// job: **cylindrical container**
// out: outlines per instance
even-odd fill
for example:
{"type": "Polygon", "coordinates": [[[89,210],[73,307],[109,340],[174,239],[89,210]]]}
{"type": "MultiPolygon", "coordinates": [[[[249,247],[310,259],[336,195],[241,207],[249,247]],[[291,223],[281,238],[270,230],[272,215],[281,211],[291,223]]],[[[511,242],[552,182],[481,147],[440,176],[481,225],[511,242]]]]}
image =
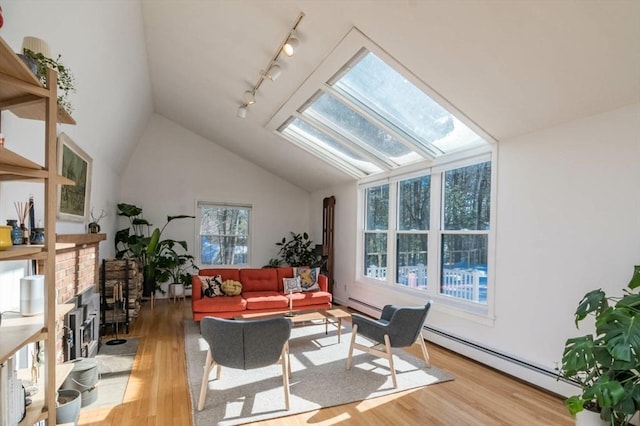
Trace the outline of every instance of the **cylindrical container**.
{"type": "Polygon", "coordinates": [[[22,244],[22,232],[20,228],[17,223],[17,220],[7,220],[7,225],[12,227],[11,233],[11,237],[13,245],[18,245],[22,244]]]}
{"type": "Polygon", "coordinates": [[[12,229],[10,226],[0,225],[0,250],[5,250],[12,246],[11,229],[12,229]]]}
{"type": "Polygon", "coordinates": [[[98,389],[97,385],[99,381],[98,361],[92,358],[77,358],[66,363],[73,363],[73,368],[63,383],[60,389],[75,389],[80,391],[82,400],[81,404],[82,408],[96,401],[98,394],[98,389]]]}
{"type": "Polygon", "coordinates": [[[31,316],[40,314],[44,312],[44,275],[31,275],[20,279],[21,286],[20,289],[20,313],[24,316],[31,316]]]}

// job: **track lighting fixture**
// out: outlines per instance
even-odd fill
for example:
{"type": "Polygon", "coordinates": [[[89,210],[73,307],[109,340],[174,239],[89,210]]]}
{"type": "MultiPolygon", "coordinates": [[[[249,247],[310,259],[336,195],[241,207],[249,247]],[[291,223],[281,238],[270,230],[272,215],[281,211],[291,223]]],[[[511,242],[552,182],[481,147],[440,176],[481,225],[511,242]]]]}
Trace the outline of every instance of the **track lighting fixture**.
{"type": "Polygon", "coordinates": [[[273,64],[264,74],[266,77],[273,81],[274,81],[280,76],[281,72],[281,68],[278,64],[273,64]]]}
{"type": "Polygon", "coordinates": [[[255,103],[255,96],[253,91],[248,90],[244,92],[244,97],[246,105],[251,105],[255,103]]]}
{"type": "Polygon", "coordinates": [[[293,56],[299,44],[298,38],[290,37],[287,41],[283,46],[282,50],[285,55],[289,57],[293,56]]]}
{"type": "Polygon", "coordinates": [[[260,72],[260,76],[256,84],[249,90],[245,91],[244,96],[244,102],[239,108],[237,112],[237,117],[242,118],[246,118],[248,107],[256,102],[255,95],[266,78],[274,82],[281,74],[282,69],[277,63],[281,53],[291,58],[299,44],[299,39],[292,37],[304,15],[301,11],[293,26],[266,67],[260,72]]]}

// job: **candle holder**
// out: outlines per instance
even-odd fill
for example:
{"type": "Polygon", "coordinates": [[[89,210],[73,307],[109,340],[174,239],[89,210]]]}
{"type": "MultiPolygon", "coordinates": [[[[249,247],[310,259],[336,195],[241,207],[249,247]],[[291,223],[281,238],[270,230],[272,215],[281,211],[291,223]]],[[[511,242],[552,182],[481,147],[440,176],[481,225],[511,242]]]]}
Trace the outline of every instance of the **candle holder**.
{"type": "Polygon", "coordinates": [[[285,317],[291,317],[295,316],[295,314],[292,309],[293,302],[292,295],[292,290],[290,290],[289,293],[289,311],[284,314],[285,317]]]}

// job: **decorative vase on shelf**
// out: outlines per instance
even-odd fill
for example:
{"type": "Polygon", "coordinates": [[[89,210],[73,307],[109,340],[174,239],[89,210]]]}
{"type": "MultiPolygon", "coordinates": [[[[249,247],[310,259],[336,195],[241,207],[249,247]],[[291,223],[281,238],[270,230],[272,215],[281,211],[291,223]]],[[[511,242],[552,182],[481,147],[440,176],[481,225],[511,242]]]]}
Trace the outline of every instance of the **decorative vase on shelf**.
{"type": "Polygon", "coordinates": [[[12,246],[11,231],[11,226],[0,226],[0,250],[5,250],[11,247],[12,246]]]}
{"type": "Polygon", "coordinates": [[[96,234],[100,232],[101,228],[99,224],[95,222],[92,222],[88,224],[88,229],[89,233],[94,234],[96,234]]]}
{"type": "Polygon", "coordinates": [[[22,232],[20,228],[17,223],[19,221],[15,220],[7,220],[7,225],[12,227],[11,232],[11,236],[12,244],[14,245],[18,245],[22,244],[22,232]]]}
{"type": "Polygon", "coordinates": [[[39,244],[44,244],[45,241],[44,228],[34,228],[34,231],[31,238],[31,243],[41,245],[39,244]]]}

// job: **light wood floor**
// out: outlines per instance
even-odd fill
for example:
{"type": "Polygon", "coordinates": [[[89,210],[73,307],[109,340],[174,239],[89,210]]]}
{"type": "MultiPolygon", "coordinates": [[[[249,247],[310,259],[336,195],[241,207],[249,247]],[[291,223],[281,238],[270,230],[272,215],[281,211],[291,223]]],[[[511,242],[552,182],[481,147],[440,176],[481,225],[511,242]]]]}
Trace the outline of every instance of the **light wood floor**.
{"type": "MultiPolygon", "coordinates": [[[[452,373],[456,377],[453,381],[384,397],[262,422],[261,425],[274,426],[315,424],[313,425],[493,425],[539,425],[568,426],[573,424],[560,399],[442,348],[426,342],[433,364],[452,373]]],[[[152,311],[146,302],[128,337],[140,337],[140,343],[123,403],[115,407],[82,411],[78,425],[149,426],[155,425],[192,426],[190,399],[185,371],[183,320],[191,318],[189,299],[184,302],[173,303],[165,300],[160,300],[152,311]]],[[[420,347],[415,344],[409,351],[420,358],[420,347]]],[[[105,341],[113,337],[106,336],[105,341]]]]}

